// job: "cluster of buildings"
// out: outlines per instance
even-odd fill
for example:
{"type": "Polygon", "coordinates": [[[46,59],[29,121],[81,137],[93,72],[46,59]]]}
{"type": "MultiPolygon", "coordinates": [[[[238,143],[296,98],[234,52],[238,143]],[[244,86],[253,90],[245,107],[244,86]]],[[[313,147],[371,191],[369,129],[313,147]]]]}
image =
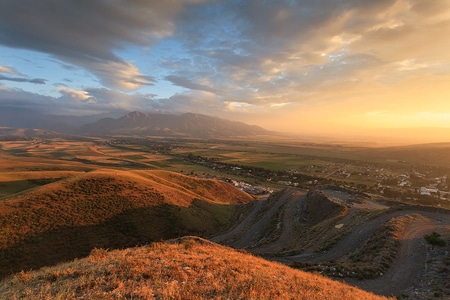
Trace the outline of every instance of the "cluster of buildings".
{"type": "Polygon", "coordinates": [[[248,183],[242,181],[238,181],[231,179],[227,179],[225,180],[241,190],[253,195],[262,195],[271,194],[273,193],[273,189],[268,187],[260,186],[254,186],[248,183]]]}

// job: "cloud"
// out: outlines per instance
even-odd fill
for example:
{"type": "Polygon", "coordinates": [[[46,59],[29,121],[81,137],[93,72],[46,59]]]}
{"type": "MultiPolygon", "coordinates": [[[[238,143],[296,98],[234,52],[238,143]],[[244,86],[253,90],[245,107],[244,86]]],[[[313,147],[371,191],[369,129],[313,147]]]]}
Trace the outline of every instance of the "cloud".
{"type": "Polygon", "coordinates": [[[26,108],[35,110],[43,112],[47,111],[49,112],[54,111],[55,105],[56,103],[54,98],[49,96],[45,96],[34,93],[29,92],[19,89],[13,89],[4,87],[6,88],[0,88],[0,105],[5,106],[26,108]]]}
{"type": "Polygon", "coordinates": [[[0,88],[0,106],[18,107],[22,108],[31,109],[45,114],[68,115],[77,115],[94,114],[104,112],[109,112],[117,110],[127,110],[127,108],[133,108],[137,111],[137,107],[129,104],[134,102],[130,100],[131,96],[118,92],[104,92],[100,89],[77,90],[59,86],[57,89],[61,95],[56,97],[50,96],[46,96],[31,92],[28,92],[21,89],[0,88]]]}
{"type": "Polygon", "coordinates": [[[10,75],[17,76],[18,77],[5,76],[0,74],[0,81],[2,81],[23,82],[37,84],[45,84],[47,80],[46,79],[38,78],[27,78],[27,76],[17,71],[13,68],[6,67],[4,66],[0,66],[0,73],[5,73],[10,75]]]}
{"type": "Polygon", "coordinates": [[[222,92],[210,86],[204,84],[196,83],[191,80],[190,79],[179,76],[174,75],[170,75],[165,77],[165,79],[171,82],[175,85],[189,89],[194,90],[205,91],[211,93],[220,95],[222,92]]]}
{"type": "MultiPolygon", "coordinates": [[[[316,106],[327,112],[327,118],[349,119],[349,112],[357,107],[362,111],[382,112],[391,110],[393,106],[413,110],[412,102],[419,93],[424,104],[436,110],[443,105],[447,91],[443,88],[450,74],[450,40],[444,34],[450,31],[450,1],[396,0],[294,1],[290,0],[268,1],[253,0],[243,1],[150,1],[138,0],[58,1],[4,0],[0,14],[0,44],[10,47],[24,48],[48,53],[66,69],[76,68],[79,76],[84,69],[95,75],[103,86],[99,88],[88,87],[90,80],[76,82],[81,77],[61,78],[58,82],[66,81],[65,89],[60,87],[58,96],[44,101],[36,95],[19,93],[44,105],[50,100],[53,110],[106,111],[113,109],[176,112],[190,111],[231,117],[257,115],[275,119],[274,124],[298,119],[294,112],[313,111],[316,106]],[[131,46],[142,46],[141,51],[146,53],[138,57],[131,46]],[[292,114],[292,118],[282,118],[283,114],[292,114]],[[145,93],[133,92],[142,87],[145,93]],[[343,109],[325,109],[325,106],[343,109]],[[407,92],[417,88],[417,93],[407,92]]],[[[0,80],[31,80],[7,65],[0,69],[3,74],[0,80]]],[[[322,114],[318,112],[313,121],[318,123],[322,114]]]]}
{"type": "Polygon", "coordinates": [[[88,93],[90,92],[76,90],[65,87],[59,87],[58,90],[62,95],[62,97],[66,97],[72,100],[74,100],[83,103],[95,103],[96,99],[92,96],[88,93]]]}
{"type": "Polygon", "coordinates": [[[112,87],[117,88],[121,90],[128,91],[134,90],[143,86],[153,85],[155,81],[153,77],[146,75],[141,74],[137,67],[130,63],[122,62],[94,62],[89,67],[92,72],[99,77],[102,84],[107,87],[112,87]]]}
{"type": "Polygon", "coordinates": [[[98,77],[105,86],[129,90],[135,89],[153,82],[153,78],[142,74],[132,63],[121,58],[114,52],[130,44],[147,46],[152,44],[159,38],[170,35],[174,30],[173,18],[182,8],[180,1],[127,1],[123,0],[111,1],[107,0],[89,1],[60,1],[46,0],[40,1],[26,0],[22,1],[4,0],[0,12],[0,44],[10,47],[28,49],[47,53],[62,61],[88,70],[98,77]]]}
{"type": "Polygon", "coordinates": [[[26,82],[36,84],[45,84],[47,80],[46,79],[38,78],[30,78],[32,79],[25,78],[21,78],[9,77],[0,75],[0,81],[3,80],[17,82],[26,82]]]}
{"type": "Polygon", "coordinates": [[[208,90],[196,83],[206,76],[211,80],[208,88],[226,92],[223,101],[240,103],[244,102],[256,106],[273,106],[288,102],[313,103],[311,95],[322,95],[319,97],[338,100],[340,96],[326,97],[326,93],[332,93],[345,87],[357,90],[379,83],[392,84],[423,73],[444,74],[448,68],[450,40],[442,37],[442,32],[450,32],[450,3],[441,2],[425,5],[421,1],[405,0],[358,1],[354,0],[342,1],[249,1],[238,2],[218,1],[206,4],[203,10],[193,7],[186,9],[178,20],[175,36],[184,40],[186,54],[178,64],[176,60],[170,60],[177,67],[172,75],[166,78],[175,84],[194,90],[208,90]],[[180,62],[187,56],[192,58],[189,64],[180,62]],[[209,70],[209,74],[205,76],[205,70],[209,70]]]}
{"type": "Polygon", "coordinates": [[[18,72],[13,68],[6,67],[4,66],[0,66],[0,72],[16,76],[24,76],[18,72]]]}

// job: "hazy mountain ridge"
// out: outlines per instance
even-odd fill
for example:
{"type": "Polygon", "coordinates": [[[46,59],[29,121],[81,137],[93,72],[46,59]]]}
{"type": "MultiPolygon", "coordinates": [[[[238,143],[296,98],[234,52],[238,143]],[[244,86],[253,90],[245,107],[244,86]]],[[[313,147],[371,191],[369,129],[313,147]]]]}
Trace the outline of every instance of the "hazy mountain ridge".
{"type": "Polygon", "coordinates": [[[0,127],[0,136],[13,137],[38,137],[36,136],[43,137],[54,137],[59,135],[58,133],[53,131],[40,129],[19,128],[9,127],[0,127]]]}
{"type": "Polygon", "coordinates": [[[186,113],[182,115],[132,112],[118,119],[106,118],[91,124],[87,124],[79,128],[78,133],[86,135],[130,135],[147,136],[151,135],[166,136],[214,137],[244,136],[248,136],[269,134],[270,132],[260,127],[254,125],[250,125],[240,122],[217,118],[200,114],[190,113],[186,113]]]}
{"type": "Polygon", "coordinates": [[[25,129],[34,129],[54,131],[59,133],[70,134],[74,133],[81,125],[95,122],[100,119],[108,117],[118,117],[127,112],[123,111],[80,116],[72,115],[53,115],[32,109],[6,106],[0,106],[0,127],[5,127],[25,129]]]}
{"type": "MultiPolygon", "coordinates": [[[[242,122],[228,120],[195,113],[187,113],[179,115],[173,114],[130,112],[119,111],[94,115],[78,116],[45,114],[35,110],[22,108],[0,107],[0,127],[21,128],[20,134],[29,129],[35,129],[51,131],[64,134],[93,135],[116,135],[153,136],[221,137],[265,135],[272,133],[256,125],[249,125],[242,122]]],[[[0,135],[16,135],[13,130],[1,131],[0,135]]],[[[31,136],[37,136],[36,132],[31,136]]]]}

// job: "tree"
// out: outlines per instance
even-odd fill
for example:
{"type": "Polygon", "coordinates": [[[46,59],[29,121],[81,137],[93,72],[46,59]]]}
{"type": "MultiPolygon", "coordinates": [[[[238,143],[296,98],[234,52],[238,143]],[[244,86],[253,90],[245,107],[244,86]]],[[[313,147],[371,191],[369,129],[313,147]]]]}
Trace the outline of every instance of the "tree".
{"type": "Polygon", "coordinates": [[[431,234],[425,235],[424,236],[424,237],[427,242],[427,243],[431,245],[433,250],[434,250],[435,246],[445,246],[446,244],[445,240],[443,238],[442,239],[440,234],[436,232],[432,232],[431,234]]]}

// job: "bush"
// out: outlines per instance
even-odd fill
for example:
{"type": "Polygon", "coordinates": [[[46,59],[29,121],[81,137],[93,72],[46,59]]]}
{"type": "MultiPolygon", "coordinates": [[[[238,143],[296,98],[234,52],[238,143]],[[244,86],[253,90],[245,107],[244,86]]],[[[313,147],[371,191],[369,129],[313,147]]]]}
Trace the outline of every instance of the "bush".
{"type": "Polygon", "coordinates": [[[440,234],[436,232],[432,232],[431,234],[425,235],[424,236],[426,242],[432,246],[432,248],[433,250],[435,246],[445,246],[446,244],[445,240],[443,238],[442,239],[440,234]]]}

